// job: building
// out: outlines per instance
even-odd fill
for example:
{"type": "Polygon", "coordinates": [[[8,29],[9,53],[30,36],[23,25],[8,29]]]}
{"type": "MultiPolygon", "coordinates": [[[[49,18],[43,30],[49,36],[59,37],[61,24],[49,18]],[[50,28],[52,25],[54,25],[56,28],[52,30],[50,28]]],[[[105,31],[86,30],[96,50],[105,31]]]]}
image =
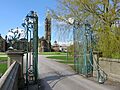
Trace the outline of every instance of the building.
{"type": "Polygon", "coordinates": [[[53,51],[58,52],[60,51],[60,44],[59,46],[56,40],[52,46],[53,51]]]}
{"type": "Polygon", "coordinates": [[[57,42],[56,40],[52,46],[52,50],[56,52],[67,52],[67,50],[68,46],[65,44],[61,44],[60,46],[57,42]]]}
{"type": "Polygon", "coordinates": [[[68,46],[65,44],[63,44],[59,46],[59,50],[62,52],[67,52],[67,50],[68,46]]]}
{"type": "Polygon", "coordinates": [[[3,39],[3,38],[0,33],[0,52],[5,52],[7,49],[7,43],[5,39],[3,39]]]}
{"type": "Polygon", "coordinates": [[[51,50],[51,18],[50,13],[48,10],[46,15],[45,22],[45,36],[40,38],[39,41],[39,52],[50,52],[51,50]]]}

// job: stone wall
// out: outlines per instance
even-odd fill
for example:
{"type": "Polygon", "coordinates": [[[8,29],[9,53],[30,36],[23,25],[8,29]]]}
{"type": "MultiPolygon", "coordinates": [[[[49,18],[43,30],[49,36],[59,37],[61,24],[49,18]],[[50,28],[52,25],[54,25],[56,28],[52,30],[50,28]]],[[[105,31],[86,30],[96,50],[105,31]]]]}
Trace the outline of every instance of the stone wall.
{"type": "MultiPolygon", "coordinates": [[[[114,81],[119,81],[120,83],[120,59],[114,59],[104,58],[100,58],[99,60],[99,64],[103,70],[107,73],[108,77],[108,79],[110,79],[114,81]]],[[[94,75],[95,77],[97,72],[95,71],[94,71],[94,75]]]]}
{"type": "Polygon", "coordinates": [[[10,67],[9,67],[5,73],[0,79],[0,90],[9,90],[7,89],[12,90],[18,90],[18,89],[19,85],[18,87],[19,83],[18,84],[19,76],[19,68],[20,68],[18,63],[17,62],[13,62],[10,67]]]}

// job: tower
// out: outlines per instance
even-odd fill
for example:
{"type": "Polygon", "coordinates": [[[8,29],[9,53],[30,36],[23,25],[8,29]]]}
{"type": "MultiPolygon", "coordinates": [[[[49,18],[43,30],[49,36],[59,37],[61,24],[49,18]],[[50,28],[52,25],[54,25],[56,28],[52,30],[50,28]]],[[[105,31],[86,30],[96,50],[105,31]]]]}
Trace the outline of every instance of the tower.
{"type": "Polygon", "coordinates": [[[48,44],[47,49],[48,47],[48,51],[51,51],[51,18],[49,10],[48,10],[46,15],[45,22],[45,38],[48,44]]]}
{"type": "Polygon", "coordinates": [[[51,12],[47,11],[45,22],[45,39],[49,41],[51,41],[51,18],[50,13],[51,12]]]}

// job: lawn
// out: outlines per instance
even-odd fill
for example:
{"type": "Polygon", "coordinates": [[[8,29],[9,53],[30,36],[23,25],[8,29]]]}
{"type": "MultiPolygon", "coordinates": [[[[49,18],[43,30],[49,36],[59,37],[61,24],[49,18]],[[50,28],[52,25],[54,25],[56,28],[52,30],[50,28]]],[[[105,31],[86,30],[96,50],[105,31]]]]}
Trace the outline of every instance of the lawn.
{"type": "Polygon", "coordinates": [[[66,53],[62,52],[39,52],[40,55],[66,55],[66,53]]]}
{"type": "Polygon", "coordinates": [[[3,52],[0,52],[0,55],[7,55],[3,52]]]}
{"type": "Polygon", "coordinates": [[[5,63],[0,63],[0,74],[4,74],[7,69],[7,64],[5,63]]]}
{"type": "MultiPolygon", "coordinates": [[[[67,56],[48,56],[47,58],[55,59],[66,60],[67,58],[67,56]]],[[[68,59],[69,60],[73,60],[73,57],[69,56],[68,59]]]]}
{"type": "Polygon", "coordinates": [[[3,57],[7,57],[6,53],[2,52],[0,52],[0,58],[3,57]]]}
{"type": "Polygon", "coordinates": [[[1,62],[2,61],[7,61],[8,58],[6,54],[2,52],[0,52],[0,71],[0,75],[3,74],[4,74],[7,69],[7,62],[3,63],[5,62],[1,62]]]}
{"type": "Polygon", "coordinates": [[[7,60],[8,59],[6,53],[2,52],[0,52],[0,60],[7,60]]]}
{"type": "Polygon", "coordinates": [[[0,60],[7,60],[9,58],[7,57],[0,57],[0,60]]]}
{"type": "Polygon", "coordinates": [[[68,59],[67,56],[49,56],[46,58],[55,59],[59,59],[55,61],[57,61],[61,63],[73,64],[74,62],[74,58],[72,56],[68,56],[68,59]]]}

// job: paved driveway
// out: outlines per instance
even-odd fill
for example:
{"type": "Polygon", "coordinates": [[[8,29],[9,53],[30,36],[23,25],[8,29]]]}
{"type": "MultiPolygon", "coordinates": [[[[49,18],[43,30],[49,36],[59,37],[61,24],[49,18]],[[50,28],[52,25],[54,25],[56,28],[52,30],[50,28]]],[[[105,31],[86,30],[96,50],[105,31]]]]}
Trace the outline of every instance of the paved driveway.
{"type": "Polygon", "coordinates": [[[76,74],[75,73],[69,66],[56,62],[53,60],[48,59],[43,56],[39,55],[38,67],[39,69],[39,78],[40,78],[42,83],[41,88],[43,90],[120,90],[113,86],[99,84],[94,82],[90,80],[88,80],[81,76],[76,74]]]}

